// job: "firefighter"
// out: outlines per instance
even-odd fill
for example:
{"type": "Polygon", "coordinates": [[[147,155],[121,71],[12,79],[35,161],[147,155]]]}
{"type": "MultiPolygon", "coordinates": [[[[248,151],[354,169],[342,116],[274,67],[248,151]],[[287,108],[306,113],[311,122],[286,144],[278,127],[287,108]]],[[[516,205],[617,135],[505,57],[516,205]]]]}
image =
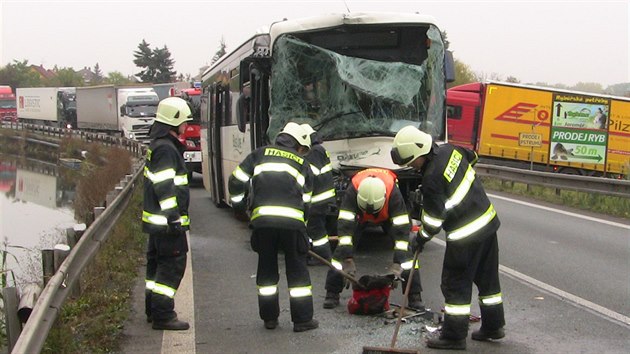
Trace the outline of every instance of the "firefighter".
{"type": "Polygon", "coordinates": [[[421,247],[444,228],[446,235],[446,248],[443,264],[441,288],[445,301],[444,323],[439,338],[430,338],[427,343],[428,347],[440,349],[465,349],[471,305],[472,283],[477,284],[482,323],[480,329],[472,333],[472,339],[483,341],[503,338],[505,321],[503,304],[498,272],[498,251],[497,234],[500,224],[496,211],[487,196],[480,181],[476,179],[473,167],[478,157],[474,151],[449,144],[436,145],[430,135],[412,126],[401,128],[395,137],[391,154],[393,162],[401,166],[408,166],[422,173],[423,178],[421,187],[423,202],[421,221],[422,227],[414,242],[416,247],[421,247]]]}
{"type": "MultiPolygon", "coordinates": [[[[329,238],[330,229],[336,227],[327,223],[327,216],[329,211],[335,207],[335,191],[332,172],[332,167],[329,154],[321,144],[322,140],[318,133],[308,124],[300,125],[310,134],[311,144],[311,148],[305,158],[309,161],[314,176],[313,187],[313,192],[307,225],[307,231],[312,243],[312,250],[322,257],[330,261],[332,254],[329,238]]],[[[320,264],[317,260],[309,258],[308,263],[310,265],[320,264]]]]}
{"type": "Polygon", "coordinates": [[[233,172],[229,179],[228,186],[231,202],[234,208],[243,210],[247,205],[250,215],[250,225],[253,230],[251,237],[251,247],[258,255],[258,265],[256,281],[258,292],[259,315],[267,329],[275,329],[278,325],[279,307],[278,284],[279,280],[278,265],[278,252],[283,251],[285,260],[287,281],[289,290],[291,318],[293,323],[293,331],[300,332],[318,328],[318,321],[313,318],[313,302],[311,281],[306,261],[306,256],[310,246],[306,232],[306,224],[308,208],[312,194],[312,174],[309,164],[303,157],[308,151],[311,143],[309,134],[298,123],[289,122],[277,136],[274,145],[261,147],[250,153],[233,172]]]}
{"type": "MultiPolygon", "coordinates": [[[[409,234],[411,230],[411,225],[405,202],[397,183],[397,175],[388,169],[370,168],[361,171],[354,175],[351,182],[346,190],[339,210],[338,225],[339,229],[338,244],[333,254],[332,263],[335,267],[353,275],[357,272],[353,259],[353,244],[356,232],[367,225],[382,225],[394,242],[393,263],[391,269],[396,276],[403,279],[403,289],[405,288],[413,262],[413,255],[409,247],[409,234]]],[[[326,284],[326,296],[322,307],[332,309],[339,305],[339,299],[344,283],[342,276],[334,270],[330,270],[327,275],[326,284]]],[[[422,290],[419,271],[415,271],[408,297],[408,306],[420,312],[425,310],[421,295],[422,290]]]]}
{"type": "Polygon", "coordinates": [[[188,206],[189,200],[188,172],[182,155],[185,147],[176,137],[185,131],[188,121],[192,120],[188,104],[180,98],[170,97],[159,102],[155,121],[150,130],[151,142],[146,156],[144,190],[143,231],[149,234],[147,252],[145,307],[148,322],[152,322],[152,328],[159,330],[188,330],[189,324],[178,319],[174,307],[174,297],[185,271],[188,248],[186,232],[189,228],[188,206]]]}

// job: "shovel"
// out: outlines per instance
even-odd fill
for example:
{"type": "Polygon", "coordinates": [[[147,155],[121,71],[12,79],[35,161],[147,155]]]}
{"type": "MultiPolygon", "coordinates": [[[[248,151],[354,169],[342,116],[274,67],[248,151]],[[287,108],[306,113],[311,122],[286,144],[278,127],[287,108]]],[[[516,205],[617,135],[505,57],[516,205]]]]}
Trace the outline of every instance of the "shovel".
{"type": "Polygon", "coordinates": [[[365,289],[365,287],[361,284],[359,282],[356,278],[344,271],[340,269],[338,269],[331,263],[327,260],[311,250],[308,251],[308,254],[317,259],[321,262],[329,267],[333,270],[338,272],[345,278],[349,280],[352,284],[360,289],[365,289]]]}

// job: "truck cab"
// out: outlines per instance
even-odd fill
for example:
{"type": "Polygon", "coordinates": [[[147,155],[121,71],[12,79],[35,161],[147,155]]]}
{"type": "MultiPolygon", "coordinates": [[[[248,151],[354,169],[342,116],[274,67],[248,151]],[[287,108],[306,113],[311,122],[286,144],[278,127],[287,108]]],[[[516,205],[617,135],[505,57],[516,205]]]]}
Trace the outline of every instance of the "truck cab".
{"type": "Polygon", "coordinates": [[[155,119],[159,98],[155,91],[151,88],[118,88],[119,120],[120,130],[126,138],[137,140],[145,143],[149,143],[149,130],[155,119]]]}
{"type": "Polygon", "coordinates": [[[16,98],[10,86],[6,86],[2,85],[4,86],[0,86],[0,122],[13,122],[17,121],[17,111],[16,98]]]}
{"type": "Polygon", "coordinates": [[[447,116],[448,120],[447,124],[448,138],[449,143],[465,147],[471,149],[476,149],[478,137],[478,129],[481,116],[481,96],[483,89],[480,83],[477,82],[454,87],[448,90],[446,99],[447,107],[447,116]]]}
{"type": "Polygon", "coordinates": [[[189,177],[192,177],[192,172],[202,173],[202,164],[200,134],[200,116],[201,94],[201,82],[196,82],[192,88],[182,89],[179,92],[179,97],[187,101],[191,109],[193,120],[189,122],[185,132],[179,138],[182,143],[186,146],[186,150],[183,155],[189,172],[189,177]]]}

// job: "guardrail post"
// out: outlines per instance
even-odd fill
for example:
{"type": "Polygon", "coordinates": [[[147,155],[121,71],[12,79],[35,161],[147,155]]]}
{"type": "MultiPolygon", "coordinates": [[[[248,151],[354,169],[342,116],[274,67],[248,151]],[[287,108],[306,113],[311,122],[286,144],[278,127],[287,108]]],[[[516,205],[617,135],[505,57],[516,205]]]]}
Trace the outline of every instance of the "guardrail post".
{"type": "Polygon", "coordinates": [[[21,323],[26,323],[29,318],[42,290],[37,283],[29,283],[20,291],[19,302],[17,311],[17,315],[21,323]]]}
{"type": "Polygon", "coordinates": [[[15,287],[5,287],[3,290],[3,297],[5,320],[7,339],[7,344],[8,352],[11,352],[21,333],[21,325],[17,315],[18,303],[17,291],[15,287]]]}
{"type": "Polygon", "coordinates": [[[57,271],[69,253],[71,248],[67,245],[63,244],[58,244],[54,246],[53,254],[54,256],[54,268],[55,272],[57,271]]]}
{"type": "Polygon", "coordinates": [[[45,286],[54,274],[55,270],[54,265],[54,254],[52,249],[44,249],[41,251],[42,257],[43,282],[44,286],[45,286]]]}

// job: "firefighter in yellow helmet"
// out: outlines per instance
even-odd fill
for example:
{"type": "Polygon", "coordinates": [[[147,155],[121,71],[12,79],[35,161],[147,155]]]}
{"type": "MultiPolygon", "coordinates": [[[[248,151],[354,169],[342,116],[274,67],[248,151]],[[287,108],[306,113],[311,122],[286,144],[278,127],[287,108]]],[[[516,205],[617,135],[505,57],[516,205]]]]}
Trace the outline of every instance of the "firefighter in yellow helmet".
{"type": "MultiPolygon", "coordinates": [[[[394,249],[392,271],[404,281],[403,290],[408,280],[413,261],[413,255],[408,242],[411,225],[405,202],[397,183],[397,176],[392,170],[379,168],[368,168],[354,175],[344,194],[339,210],[338,225],[338,244],[334,252],[331,263],[336,267],[352,274],[357,271],[353,260],[353,246],[360,230],[369,224],[383,226],[389,235],[394,241],[394,249]]],[[[329,309],[334,308],[339,305],[339,299],[344,283],[342,276],[336,271],[330,270],[327,275],[326,284],[326,295],[323,307],[329,309]]],[[[414,272],[408,298],[410,307],[420,311],[425,310],[421,295],[422,290],[419,271],[414,272]]]]}
{"type": "Polygon", "coordinates": [[[414,243],[416,247],[421,247],[443,229],[446,234],[446,247],[443,265],[441,290],[445,299],[444,312],[444,323],[439,337],[427,340],[428,347],[440,349],[465,349],[471,305],[472,283],[477,284],[482,322],[480,329],[472,333],[472,339],[483,341],[503,338],[505,321],[498,270],[498,252],[497,231],[500,225],[496,211],[487,196],[480,181],[476,179],[473,167],[477,160],[477,154],[473,151],[451,144],[435,145],[430,135],[412,126],[401,128],[395,137],[391,153],[393,162],[401,166],[408,166],[420,172],[423,176],[421,188],[423,199],[421,220],[422,228],[414,243]]]}
{"type": "Polygon", "coordinates": [[[232,206],[236,209],[249,209],[250,225],[252,229],[251,242],[252,249],[259,254],[256,281],[258,292],[259,314],[266,328],[271,330],[277,327],[280,314],[278,288],[279,277],[278,268],[278,253],[282,250],[285,259],[291,317],[293,324],[293,331],[300,332],[318,328],[318,321],[313,318],[313,303],[311,282],[306,258],[310,246],[306,232],[306,224],[312,191],[313,176],[309,164],[303,157],[308,151],[311,144],[310,135],[298,123],[289,122],[277,136],[274,145],[260,147],[249,154],[235,169],[229,179],[228,186],[232,206]]]}
{"type": "Polygon", "coordinates": [[[188,174],[182,154],[185,148],[177,137],[185,131],[191,112],[188,105],[182,98],[170,97],[159,102],[155,121],[150,130],[151,143],[147,152],[144,175],[144,190],[143,231],[149,234],[147,252],[145,305],[145,313],[154,330],[185,330],[189,328],[189,324],[178,319],[177,314],[174,310],[174,297],[185,271],[188,248],[186,233],[190,224],[188,215],[189,197],[188,174]]]}

